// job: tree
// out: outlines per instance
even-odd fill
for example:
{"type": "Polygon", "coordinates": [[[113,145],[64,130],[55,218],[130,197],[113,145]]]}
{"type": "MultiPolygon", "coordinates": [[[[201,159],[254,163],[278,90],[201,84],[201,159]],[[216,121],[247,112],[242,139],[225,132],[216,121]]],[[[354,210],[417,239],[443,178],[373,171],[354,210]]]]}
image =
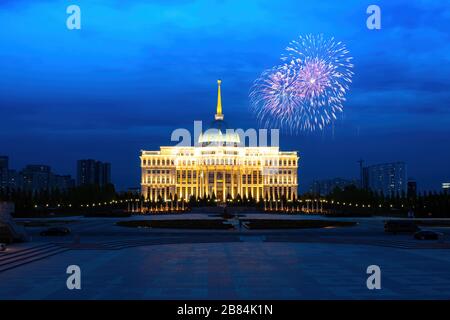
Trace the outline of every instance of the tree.
{"type": "Polygon", "coordinates": [[[191,206],[191,207],[196,205],[197,203],[196,204],[196,199],[194,195],[191,195],[189,199],[189,206],[191,206]]]}

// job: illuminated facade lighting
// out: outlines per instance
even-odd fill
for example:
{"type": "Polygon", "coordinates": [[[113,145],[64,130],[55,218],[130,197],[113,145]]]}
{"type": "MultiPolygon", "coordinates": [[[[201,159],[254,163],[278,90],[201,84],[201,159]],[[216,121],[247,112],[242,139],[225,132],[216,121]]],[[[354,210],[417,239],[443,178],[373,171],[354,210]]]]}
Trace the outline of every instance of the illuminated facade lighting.
{"type": "Polygon", "coordinates": [[[247,198],[251,197],[259,201],[268,198],[273,200],[283,196],[290,200],[297,196],[298,183],[297,179],[298,159],[297,152],[281,152],[278,147],[250,147],[240,146],[240,138],[238,134],[225,132],[224,126],[219,79],[218,88],[217,110],[213,125],[216,130],[213,134],[208,130],[200,135],[198,142],[200,146],[175,147],[160,147],[160,151],[141,151],[141,191],[145,200],[155,201],[160,198],[167,202],[171,196],[187,200],[192,196],[202,198],[214,195],[218,201],[226,202],[227,197],[235,198],[239,195],[247,198]]]}

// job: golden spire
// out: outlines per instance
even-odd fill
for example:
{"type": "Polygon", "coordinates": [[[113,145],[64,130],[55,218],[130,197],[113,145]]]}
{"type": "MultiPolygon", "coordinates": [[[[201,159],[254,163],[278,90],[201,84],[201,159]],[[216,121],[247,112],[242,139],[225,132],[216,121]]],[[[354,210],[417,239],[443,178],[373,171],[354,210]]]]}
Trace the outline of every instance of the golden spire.
{"type": "Polygon", "coordinates": [[[218,85],[218,89],[217,106],[217,110],[215,116],[215,120],[223,120],[224,116],[222,113],[221,93],[220,84],[221,86],[221,80],[217,80],[218,85]]]}

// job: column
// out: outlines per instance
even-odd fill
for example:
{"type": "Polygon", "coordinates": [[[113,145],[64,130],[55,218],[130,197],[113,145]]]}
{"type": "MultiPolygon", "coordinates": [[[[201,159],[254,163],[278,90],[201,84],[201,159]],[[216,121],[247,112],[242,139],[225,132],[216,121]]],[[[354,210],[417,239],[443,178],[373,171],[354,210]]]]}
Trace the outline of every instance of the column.
{"type": "Polygon", "coordinates": [[[226,172],[225,169],[222,173],[222,178],[223,176],[222,183],[223,194],[222,197],[222,201],[225,201],[226,199],[227,194],[226,185],[226,172]]]}
{"type": "Polygon", "coordinates": [[[216,198],[217,200],[217,171],[215,167],[214,170],[214,186],[213,191],[216,198]]]}
{"type": "Polygon", "coordinates": [[[260,179],[259,181],[260,177],[260,171],[258,171],[260,170],[256,171],[256,185],[257,191],[256,198],[259,203],[260,200],[260,179]]]}
{"type": "Polygon", "coordinates": [[[185,197],[183,198],[187,201],[189,199],[188,188],[188,170],[189,169],[185,168],[185,176],[184,187],[184,191],[185,197]]]}
{"type": "Polygon", "coordinates": [[[234,200],[235,195],[234,194],[234,179],[235,171],[234,166],[231,171],[231,196],[234,200]]]}
{"type": "Polygon", "coordinates": [[[205,196],[208,196],[209,194],[209,189],[208,191],[209,185],[209,173],[208,166],[205,171],[204,181],[205,181],[204,185],[205,191],[205,196]]]}

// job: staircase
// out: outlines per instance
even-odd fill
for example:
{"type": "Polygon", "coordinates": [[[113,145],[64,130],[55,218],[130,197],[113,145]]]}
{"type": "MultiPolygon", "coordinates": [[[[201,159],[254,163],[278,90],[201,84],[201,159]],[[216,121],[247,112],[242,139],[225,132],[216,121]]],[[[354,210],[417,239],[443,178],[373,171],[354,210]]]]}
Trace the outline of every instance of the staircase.
{"type": "Polygon", "coordinates": [[[0,273],[5,271],[10,270],[29,263],[39,260],[70,250],[69,248],[65,248],[55,244],[49,243],[51,244],[44,244],[8,253],[8,252],[0,254],[0,273]]]}

